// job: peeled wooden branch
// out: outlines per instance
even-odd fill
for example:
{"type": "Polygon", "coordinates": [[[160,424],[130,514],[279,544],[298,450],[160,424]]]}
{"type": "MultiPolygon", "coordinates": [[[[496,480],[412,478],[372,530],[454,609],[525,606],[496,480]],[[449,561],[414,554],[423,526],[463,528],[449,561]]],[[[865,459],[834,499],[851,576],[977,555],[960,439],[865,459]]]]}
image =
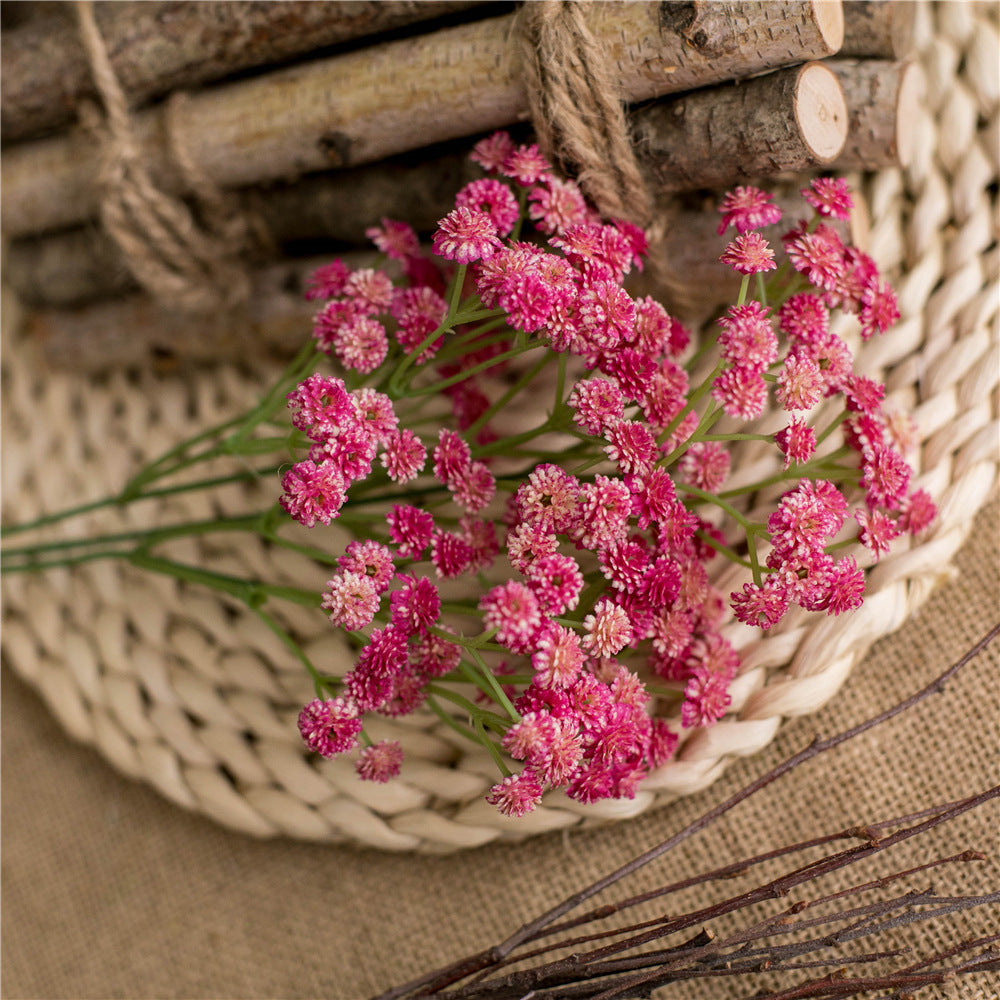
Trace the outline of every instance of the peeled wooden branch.
{"type": "Polygon", "coordinates": [[[916,4],[910,0],[852,0],[844,5],[844,40],[840,52],[841,56],[902,60],[908,58],[913,52],[916,15],[916,4]]]}
{"type": "MultiPolygon", "coordinates": [[[[125,2],[96,4],[95,14],[115,71],[130,101],[137,106],[177,88],[194,87],[248,68],[267,66],[321,48],[481,5],[473,0],[437,0],[433,3],[408,0],[351,0],[344,2],[229,0],[199,0],[195,2],[125,2]]],[[[5,33],[0,41],[5,80],[0,100],[0,122],[5,140],[21,139],[72,123],[81,99],[94,97],[96,92],[75,21],[67,16],[34,22],[5,33]]]]}
{"type": "Polygon", "coordinates": [[[657,194],[703,187],[721,188],[763,176],[789,171],[799,171],[830,163],[839,155],[847,138],[848,118],[843,92],[833,71],[815,62],[733,85],[707,89],[644,109],[633,116],[633,129],[641,164],[657,194]]]}
{"type": "MultiPolygon", "coordinates": [[[[251,299],[238,310],[202,315],[183,314],[138,294],[68,310],[36,311],[29,316],[30,333],[40,341],[45,357],[52,366],[82,372],[99,372],[131,365],[171,368],[181,364],[231,359],[248,354],[259,356],[269,353],[289,354],[305,342],[317,304],[304,301],[302,295],[305,279],[314,268],[329,258],[287,262],[255,272],[251,299]]],[[[349,263],[360,267],[375,259],[370,254],[348,256],[349,263]]]]}
{"type": "MultiPolygon", "coordinates": [[[[511,124],[527,115],[528,103],[510,54],[509,36],[515,22],[509,15],[308,63],[196,94],[174,109],[169,121],[196,167],[222,187],[238,187],[325,169],[369,163],[414,148],[511,124]]],[[[841,46],[843,25],[840,2],[780,0],[769,3],[722,2],[667,5],[641,2],[587,4],[589,26],[615,63],[626,100],[640,101],[831,54],[841,46]]],[[[55,138],[13,148],[3,154],[3,226],[12,237],[68,226],[97,214],[99,154],[92,139],[80,135],[55,138]]],[[[172,192],[185,186],[171,155],[163,108],[153,108],[136,117],[136,135],[158,183],[172,192]]]]}
{"type": "Polygon", "coordinates": [[[834,59],[826,63],[835,73],[844,91],[849,117],[848,137],[844,148],[833,164],[838,169],[874,170],[890,166],[909,166],[915,149],[918,114],[924,82],[919,66],[915,63],[893,63],[881,60],[834,59]]]}

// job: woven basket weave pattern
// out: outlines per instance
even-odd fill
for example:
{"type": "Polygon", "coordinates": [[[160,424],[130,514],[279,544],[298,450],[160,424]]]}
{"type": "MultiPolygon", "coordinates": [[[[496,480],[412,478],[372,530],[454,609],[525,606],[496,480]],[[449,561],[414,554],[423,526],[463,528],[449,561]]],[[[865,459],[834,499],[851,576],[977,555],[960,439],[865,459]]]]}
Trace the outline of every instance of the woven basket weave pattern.
{"type": "MultiPolygon", "coordinates": [[[[927,85],[913,166],[867,178],[862,186],[871,216],[870,253],[895,282],[903,318],[889,334],[856,348],[856,369],[886,382],[888,400],[917,418],[920,443],[910,457],[918,480],[939,502],[940,520],[925,541],[899,545],[870,572],[865,606],[844,621],[801,613],[763,639],[737,625],[731,633],[744,656],[729,717],[685,740],[677,759],[648,777],[635,799],[583,806],[555,793],[520,821],[508,821],[481,799],[497,774],[490,758],[463,743],[432,716],[372,720],[370,735],[402,739],[408,754],[401,779],[384,786],[357,781],[351,761],[308,759],[300,747],[295,722],[299,706],[313,695],[310,679],[270,631],[236,602],[110,561],[4,580],[6,660],[38,689],[68,732],[98,749],[120,772],[149,783],[174,802],[251,835],[360,843],[391,850],[443,851],[628,815],[710,785],[733,755],[754,754],[772,739],[783,717],[812,713],[833,695],[874,640],[900,626],[945,575],[997,477],[997,318],[998,254],[995,241],[998,118],[996,5],[946,3],[919,7],[917,36],[927,85]]],[[[249,376],[231,367],[199,372],[187,379],[117,373],[98,383],[68,374],[45,372],[27,342],[8,343],[4,411],[4,515],[12,523],[118,491],[137,466],[195,431],[250,406],[274,372],[262,369],[249,376]]],[[[65,526],[67,534],[119,531],[260,509],[273,501],[277,483],[226,487],[213,494],[144,502],[124,511],[94,513],[65,526]]],[[[170,555],[224,572],[322,589],[324,573],[294,553],[270,550],[257,540],[224,536],[175,543],[170,555]]],[[[321,614],[292,606],[279,613],[325,669],[348,670],[350,654],[321,614]]],[[[733,462],[737,475],[757,460],[751,447],[733,462]]],[[[741,580],[738,569],[716,582],[725,594],[741,580]]],[[[338,545],[335,528],[322,544],[338,545]]]]}

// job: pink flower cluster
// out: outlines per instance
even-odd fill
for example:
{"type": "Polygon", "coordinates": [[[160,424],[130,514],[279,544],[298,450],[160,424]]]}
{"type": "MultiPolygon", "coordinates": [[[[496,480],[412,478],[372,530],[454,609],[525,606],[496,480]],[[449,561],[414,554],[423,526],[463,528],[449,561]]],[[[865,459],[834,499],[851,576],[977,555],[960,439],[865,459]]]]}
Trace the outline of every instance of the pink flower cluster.
{"type": "MultiPolygon", "coordinates": [[[[819,180],[804,194],[818,213],[783,239],[790,265],[810,287],[771,307],[743,298],[719,319],[718,368],[696,396],[682,361],[691,336],[656,300],[631,296],[622,283],[647,250],[645,233],[623,220],[601,221],[572,182],[558,179],[537,149],[499,133],[477,144],[472,158],[490,175],[465,186],[432,237],[441,266],[423,257],[413,229],[387,220],[369,233],[381,251],[400,264],[408,284],[396,288],[385,272],[328,265],[313,276],[308,295],[325,301],[313,327],[319,344],[358,376],[386,372],[379,386],[392,392],[394,370],[433,366],[451,403],[453,425],[429,429],[422,411],[371,387],[349,390],[341,379],[311,374],[288,397],[294,425],[308,440],[309,455],[284,474],[283,509],[307,526],[337,518],[352,484],[371,478],[379,457],[388,497],[394,485],[413,484],[346,547],[321,599],[331,621],[357,639],[361,652],[334,696],[305,706],[298,722],[306,745],[325,757],[360,749],[357,768],[363,779],[383,781],[399,772],[402,755],[396,743],[370,744],[361,725],[366,712],[395,716],[411,713],[444,685],[487,673],[476,702],[517,770],[494,786],[487,799],[506,815],[522,816],[554,787],[581,802],[633,796],[644,775],[671,757],[685,728],[711,725],[727,711],[740,658],[721,630],[728,610],[705,567],[718,551],[740,558],[725,534],[695,512],[726,487],[731,461],[724,436],[709,433],[717,415],[753,421],[772,398],[790,417],[773,439],[792,484],[756,535],[767,543],[754,579],[729,601],[736,620],[768,630],[794,605],[836,616],[861,604],[865,574],[852,556],[836,559],[830,550],[849,522],[876,560],[899,533],[924,531],[935,514],[928,494],[911,488],[905,453],[908,425],[882,410],[884,387],[852,371],[851,349],[829,329],[832,308],[857,314],[866,340],[898,317],[895,298],[870,258],[843,244],[825,218],[844,219],[851,201],[842,181],[819,180]],[[512,478],[494,472],[491,389],[478,372],[497,374],[514,343],[575,356],[587,375],[570,377],[544,425],[578,441],[565,462],[558,451],[512,478]],[[824,479],[809,468],[822,437],[809,422],[812,410],[834,395],[844,399],[843,436],[858,463],[824,479]],[[454,580],[463,614],[480,618],[484,635],[473,640],[450,627],[442,592],[454,580]],[[853,509],[836,482],[858,483],[865,499],[853,509]],[[447,276],[465,283],[443,298],[447,276]],[[485,335],[463,322],[492,320],[485,335]],[[708,391],[712,402],[703,414],[694,402],[708,391]],[[537,230],[531,240],[520,233],[529,219],[537,230]],[[465,350],[447,347],[454,335],[465,350]]],[[[765,193],[745,186],[727,195],[720,211],[739,233],[721,258],[744,277],[775,269],[775,253],[757,229],[780,221],[780,212],[765,193]]]]}

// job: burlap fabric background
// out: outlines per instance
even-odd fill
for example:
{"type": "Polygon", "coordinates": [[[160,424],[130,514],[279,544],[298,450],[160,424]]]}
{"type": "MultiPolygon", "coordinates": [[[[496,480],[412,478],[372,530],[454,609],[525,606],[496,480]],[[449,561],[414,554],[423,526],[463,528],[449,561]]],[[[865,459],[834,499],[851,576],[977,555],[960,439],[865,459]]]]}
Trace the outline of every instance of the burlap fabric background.
{"type": "MultiPolygon", "coordinates": [[[[360,998],[499,939],[519,923],[651,845],[808,741],[814,732],[830,733],[865,718],[923,684],[966,649],[1000,616],[997,500],[980,513],[977,529],[958,560],[958,573],[900,632],[876,645],[831,705],[815,716],[790,722],[764,754],[738,762],[708,791],[612,827],[544,836],[519,845],[494,845],[444,858],[387,854],[353,848],[251,840],[179,810],[148,788],[119,777],[95,752],[71,743],[29,688],[3,673],[3,995],[8,998],[360,998]]],[[[742,806],[676,853],[642,872],[634,885],[642,888],[811,835],[953,799],[997,783],[1000,645],[996,644],[947,690],[912,713],[799,769],[742,806]]],[[[941,891],[982,892],[1000,885],[1000,808],[980,810],[844,875],[842,885],[974,845],[990,854],[989,862],[918,880],[941,891]]],[[[901,936],[920,950],[996,930],[998,914],[982,910],[901,936]]],[[[920,992],[920,996],[986,1000],[1000,995],[1000,977],[984,975],[920,992]]],[[[689,998],[749,996],[762,984],[671,986],[663,995],[689,998]]],[[[718,889],[687,899],[698,904],[718,889]]]]}

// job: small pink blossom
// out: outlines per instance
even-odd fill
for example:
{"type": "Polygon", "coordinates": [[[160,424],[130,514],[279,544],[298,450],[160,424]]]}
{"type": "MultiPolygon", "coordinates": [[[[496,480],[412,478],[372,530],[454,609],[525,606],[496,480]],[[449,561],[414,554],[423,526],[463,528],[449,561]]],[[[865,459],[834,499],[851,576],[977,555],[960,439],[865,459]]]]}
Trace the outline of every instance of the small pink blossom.
{"type": "Polygon", "coordinates": [[[486,629],[496,629],[496,641],[514,652],[526,652],[532,639],[541,625],[542,619],[537,599],[527,586],[516,581],[508,581],[493,588],[480,599],[479,607],[484,613],[483,618],[486,629]]]}
{"type": "Polygon", "coordinates": [[[905,501],[911,470],[904,458],[896,451],[888,447],[876,445],[864,450],[862,456],[862,476],[860,484],[866,491],[866,499],[870,505],[884,507],[890,510],[898,510],[905,501]]]}
{"type": "Polygon", "coordinates": [[[466,539],[452,532],[436,531],[431,539],[431,561],[439,578],[450,579],[457,577],[468,570],[472,561],[473,553],[471,547],[466,539]]]}
{"type": "Polygon", "coordinates": [[[777,223],[782,215],[780,208],[773,204],[771,195],[751,186],[738,186],[725,195],[718,209],[724,216],[717,230],[720,236],[729,224],[733,225],[740,233],[777,223]]]}
{"type": "Polygon", "coordinates": [[[346,499],[346,486],[344,478],[333,462],[325,461],[318,465],[310,459],[295,465],[282,478],[283,495],[280,500],[281,506],[295,519],[307,527],[313,527],[317,520],[327,525],[337,516],[346,499]]]}
{"type": "Polygon", "coordinates": [[[410,225],[406,223],[386,218],[382,218],[380,227],[371,227],[365,230],[366,237],[373,242],[377,249],[391,258],[402,262],[418,255],[420,251],[419,240],[416,233],[410,225]]]}
{"type": "Polygon", "coordinates": [[[519,219],[520,211],[517,200],[507,185],[493,178],[484,178],[469,183],[459,191],[455,198],[456,207],[464,207],[478,210],[488,215],[500,236],[508,236],[519,219]]]}
{"type": "Polygon", "coordinates": [[[496,480],[485,463],[477,461],[471,463],[463,475],[457,477],[448,484],[456,502],[468,512],[474,514],[489,505],[496,493],[496,480]]]}
{"type": "Polygon", "coordinates": [[[916,536],[927,530],[934,521],[937,515],[937,509],[929,494],[924,489],[918,489],[908,496],[902,505],[901,509],[900,528],[916,536]]]}
{"type": "Polygon", "coordinates": [[[726,248],[719,260],[740,274],[747,275],[774,270],[777,266],[774,260],[774,252],[766,240],[758,232],[752,231],[737,236],[726,248]]]}
{"type": "Polygon", "coordinates": [[[336,436],[343,426],[351,424],[356,420],[356,408],[352,397],[342,380],[315,373],[309,376],[287,395],[287,405],[292,411],[292,424],[315,441],[320,441],[329,436],[336,436]]]}
{"type": "Polygon", "coordinates": [[[527,479],[518,489],[513,501],[521,519],[530,522],[546,532],[556,534],[566,533],[574,522],[578,514],[581,485],[577,478],[553,463],[543,463],[532,470],[527,479]]]}
{"type": "Polygon", "coordinates": [[[488,173],[495,173],[502,168],[507,158],[514,151],[514,142],[506,131],[498,131],[476,143],[470,156],[470,160],[479,164],[488,173]]]}
{"type": "Polygon", "coordinates": [[[539,150],[536,144],[518,146],[508,154],[500,170],[505,176],[513,178],[521,185],[527,187],[537,184],[545,178],[551,170],[551,166],[539,150]]]}
{"type": "Polygon", "coordinates": [[[778,375],[775,394],[778,401],[785,410],[808,410],[815,406],[822,397],[826,384],[818,363],[807,355],[788,354],[778,375]]]}
{"type": "Polygon", "coordinates": [[[862,543],[872,554],[877,562],[883,554],[889,551],[891,541],[901,534],[901,530],[895,521],[882,511],[869,512],[864,510],[857,510],[854,515],[859,525],[859,536],[862,543]]]}
{"type": "Polygon", "coordinates": [[[529,217],[534,220],[539,230],[547,234],[561,234],[573,226],[587,224],[590,220],[590,211],[576,182],[561,180],[553,176],[548,176],[543,186],[533,188],[529,193],[529,217]]]}
{"type": "Polygon", "coordinates": [[[403,758],[403,750],[399,741],[389,740],[383,740],[377,743],[363,748],[356,763],[356,771],[361,779],[375,782],[384,783],[399,775],[403,758]]]}
{"type": "Polygon", "coordinates": [[[779,621],[785,613],[789,604],[787,589],[782,579],[776,575],[768,575],[760,586],[751,583],[744,584],[742,592],[735,592],[730,595],[735,616],[738,621],[767,630],[779,621]]]}
{"type": "Polygon", "coordinates": [[[419,438],[409,429],[392,432],[385,444],[385,449],[379,458],[390,479],[397,483],[405,483],[417,477],[423,469],[427,458],[427,452],[419,438]]]}
{"type": "Polygon", "coordinates": [[[590,435],[602,436],[613,423],[623,418],[625,406],[624,396],[618,386],[604,379],[589,379],[575,384],[568,401],[569,405],[574,411],[573,421],[590,435]]]}
{"type": "Polygon", "coordinates": [[[355,301],[363,310],[376,314],[388,311],[393,295],[393,287],[391,279],[384,272],[369,268],[355,270],[347,280],[344,287],[344,294],[355,301]]]}
{"type": "Polygon", "coordinates": [[[713,383],[712,397],[721,404],[727,415],[745,420],[753,420],[760,416],[764,409],[767,399],[767,384],[758,370],[734,366],[722,371],[713,383]]]}
{"type": "Polygon", "coordinates": [[[353,541],[347,545],[345,552],[337,561],[338,568],[345,573],[358,573],[369,577],[379,593],[384,593],[389,587],[395,574],[392,552],[384,545],[371,539],[353,541]]]}
{"type": "Polygon", "coordinates": [[[845,557],[836,563],[832,572],[830,584],[830,593],[827,609],[828,615],[837,615],[861,607],[865,586],[864,572],[857,565],[853,557],[845,557]]]}
{"type": "Polygon", "coordinates": [[[543,766],[550,756],[552,746],[558,735],[560,728],[558,721],[549,714],[541,712],[528,712],[503,735],[502,745],[515,760],[524,761],[532,767],[543,766]]]}
{"type": "Polygon", "coordinates": [[[305,300],[332,299],[342,294],[347,280],[351,273],[350,269],[341,259],[335,259],[313,271],[307,280],[304,296],[305,300]]]}
{"type": "Polygon", "coordinates": [[[391,623],[393,628],[408,637],[418,634],[423,634],[438,621],[441,611],[441,599],[437,587],[426,577],[402,576],[403,586],[390,594],[391,623]]]}
{"type": "Polygon", "coordinates": [[[471,463],[471,452],[468,444],[461,436],[453,431],[442,428],[439,433],[439,442],[433,451],[434,465],[434,475],[444,484],[449,485],[467,474],[471,463]]]}
{"type": "Polygon", "coordinates": [[[399,555],[403,558],[419,558],[430,543],[434,528],[433,516],[428,512],[416,507],[404,505],[394,505],[386,517],[391,539],[397,546],[399,555]]]}
{"type": "Polygon", "coordinates": [[[301,711],[298,718],[298,729],[308,749],[328,759],[352,749],[363,726],[356,707],[344,698],[323,700],[316,699],[307,704],[301,711]]]}
{"type": "Polygon", "coordinates": [[[550,615],[561,615],[576,608],[584,583],[584,579],[577,561],[571,557],[556,553],[539,557],[533,561],[526,571],[528,584],[535,594],[544,613],[550,615]]]}
{"type": "Polygon", "coordinates": [[[585,633],[582,642],[583,648],[593,656],[612,656],[624,649],[633,640],[633,631],[631,621],[623,608],[614,604],[606,598],[601,598],[595,606],[593,613],[586,616],[582,622],[585,633]]]}
{"type": "Polygon", "coordinates": [[[584,485],[581,490],[581,502],[573,532],[584,547],[594,550],[606,548],[627,535],[629,518],[631,511],[631,497],[628,487],[621,481],[598,474],[593,483],[584,485]]]}
{"type": "Polygon", "coordinates": [[[733,306],[719,322],[723,332],[719,335],[718,340],[724,358],[742,368],[764,369],[774,362],[777,356],[777,340],[768,315],[769,310],[755,301],[742,306],[733,306]]]}
{"type": "Polygon", "coordinates": [[[829,330],[829,312],[820,297],[812,293],[799,293],[790,297],[781,307],[778,312],[778,320],[780,328],[793,342],[803,342],[809,344],[824,339],[829,330]]]}
{"type": "Polygon", "coordinates": [[[477,209],[459,207],[455,209],[439,222],[438,227],[432,238],[434,251],[438,256],[464,264],[488,258],[502,247],[495,225],[490,217],[477,209]]]}
{"type": "Polygon", "coordinates": [[[579,638],[574,632],[562,626],[549,625],[538,642],[536,651],[532,655],[532,665],[536,673],[534,682],[542,688],[567,688],[573,683],[581,671],[584,660],[584,653],[581,647],[579,638]]]}
{"type": "Polygon", "coordinates": [[[531,772],[525,771],[520,774],[507,777],[493,787],[486,797],[486,801],[496,806],[501,814],[512,817],[520,817],[533,810],[542,799],[542,788],[537,779],[531,772]]]}
{"type": "Polygon", "coordinates": [[[860,313],[861,333],[863,339],[868,340],[877,333],[884,333],[901,317],[896,296],[892,288],[886,283],[873,282],[862,292],[860,313]]]}
{"type": "Polygon", "coordinates": [[[683,481],[695,487],[711,493],[718,492],[728,476],[730,468],[730,454],[720,442],[696,442],[685,453],[678,462],[678,471],[683,481]]]}
{"type": "Polygon", "coordinates": [[[844,245],[835,231],[822,223],[812,232],[793,231],[786,239],[786,251],[789,259],[795,269],[805,274],[812,285],[825,289],[833,289],[844,272],[844,245]]]}
{"type": "Polygon", "coordinates": [[[681,710],[682,725],[686,728],[711,725],[723,716],[731,701],[728,691],[728,679],[724,674],[716,673],[700,666],[695,667],[684,691],[684,700],[681,710]]]}
{"type": "Polygon", "coordinates": [[[816,435],[813,429],[797,418],[792,418],[788,425],[775,434],[775,443],[784,457],[783,468],[787,470],[792,464],[803,464],[809,460],[815,452],[817,445],[816,435]]]}
{"type": "Polygon", "coordinates": [[[848,221],[853,204],[849,186],[844,178],[816,178],[811,181],[811,188],[802,189],[801,193],[807,202],[821,215],[848,221]]]}
{"type": "Polygon", "coordinates": [[[384,325],[369,316],[359,316],[340,326],[332,340],[332,350],[344,367],[367,374],[378,368],[386,358],[388,351],[388,341],[384,325]]]}
{"type": "Polygon", "coordinates": [[[609,444],[603,449],[609,459],[617,464],[620,470],[626,474],[646,474],[651,470],[658,457],[656,440],[646,425],[637,421],[622,419],[611,425],[605,432],[605,437],[609,444]]]}
{"type": "Polygon", "coordinates": [[[380,594],[375,581],[366,575],[349,571],[342,571],[327,581],[327,589],[322,596],[321,608],[328,612],[332,623],[349,631],[358,631],[371,623],[380,605],[380,594]]]}

